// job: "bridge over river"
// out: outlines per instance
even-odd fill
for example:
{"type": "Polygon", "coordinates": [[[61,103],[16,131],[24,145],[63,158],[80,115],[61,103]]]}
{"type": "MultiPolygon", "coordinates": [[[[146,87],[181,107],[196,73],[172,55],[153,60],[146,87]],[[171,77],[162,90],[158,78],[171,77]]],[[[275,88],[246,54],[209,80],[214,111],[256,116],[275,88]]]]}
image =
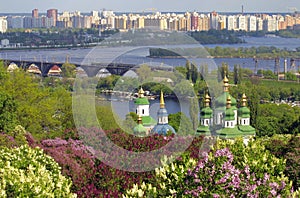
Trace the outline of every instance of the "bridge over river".
{"type": "MultiPolygon", "coordinates": [[[[131,70],[135,71],[140,65],[133,64],[119,63],[92,63],[89,65],[84,65],[76,63],[71,63],[69,64],[73,64],[77,67],[81,67],[89,77],[91,77],[96,76],[101,69],[106,69],[109,73],[117,75],[124,75],[127,71],[131,70]]],[[[2,60],[8,65],[11,63],[15,63],[18,67],[23,69],[26,70],[33,64],[37,66],[41,72],[41,75],[44,77],[48,76],[48,73],[52,67],[56,65],[57,66],[61,68],[64,63],[60,62],[46,62],[27,60],[2,60]]],[[[152,70],[161,70],[172,71],[174,67],[160,66],[150,66],[152,70]]]]}

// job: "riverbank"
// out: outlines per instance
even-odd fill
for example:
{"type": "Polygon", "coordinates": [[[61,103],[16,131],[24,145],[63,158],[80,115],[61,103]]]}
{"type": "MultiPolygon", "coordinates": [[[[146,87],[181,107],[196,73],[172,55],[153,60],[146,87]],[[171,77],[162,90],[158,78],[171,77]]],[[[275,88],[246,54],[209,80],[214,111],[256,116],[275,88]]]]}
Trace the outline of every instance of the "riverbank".
{"type": "Polygon", "coordinates": [[[18,51],[29,50],[27,51],[36,50],[46,50],[63,49],[82,49],[96,47],[97,45],[98,44],[94,44],[92,45],[81,45],[73,46],[75,45],[59,46],[47,46],[33,47],[27,46],[29,47],[6,47],[0,48],[0,52],[3,51],[18,51]]]}

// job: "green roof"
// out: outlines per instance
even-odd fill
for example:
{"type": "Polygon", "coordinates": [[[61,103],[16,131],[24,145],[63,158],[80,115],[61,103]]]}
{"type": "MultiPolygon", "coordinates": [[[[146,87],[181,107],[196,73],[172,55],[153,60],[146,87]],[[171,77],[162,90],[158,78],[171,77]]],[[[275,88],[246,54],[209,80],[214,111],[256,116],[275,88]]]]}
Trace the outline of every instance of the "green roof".
{"type": "Polygon", "coordinates": [[[141,97],[143,98],[139,98],[135,99],[134,103],[137,105],[149,105],[150,104],[147,98],[145,97],[141,97]]]}
{"type": "Polygon", "coordinates": [[[234,138],[243,136],[243,133],[236,127],[232,128],[223,128],[217,131],[216,133],[222,138],[228,139],[229,138],[234,138]]]}
{"type": "Polygon", "coordinates": [[[157,123],[155,119],[150,116],[143,116],[142,118],[142,122],[144,126],[150,126],[158,124],[157,123]]]}
{"type": "Polygon", "coordinates": [[[243,134],[244,135],[255,135],[256,129],[249,125],[243,126],[244,125],[239,125],[238,128],[243,134]]]}
{"type": "Polygon", "coordinates": [[[142,133],[146,133],[147,129],[141,124],[137,124],[139,125],[135,126],[133,130],[135,134],[138,133],[138,134],[142,133]]]}
{"type": "Polygon", "coordinates": [[[209,127],[210,126],[204,126],[202,125],[197,128],[197,133],[195,134],[204,135],[211,135],[211,133],[209,127]]]}
{"type": "Polygon", "coordinates": [[[246,118],[250,118],[250,112],[249,108],[245,107],[241,107],[238,109],[238,113],[239,117],[246,118]]]}
{"type": "Polygon", "coordinates": [[[234,114],[235,116],[233,108],[228,108],[230,109],[226,109],[225,114],[225,121],[228,121],[235,120],[234,114]]]}
{"type": "Polygon", "coordinates": [[[237,102],[235,98],[230,95],[229,92],[223,92],[220,96],[216,98],[216,106],[217,108],[220,107],[226,106],[228,96],[230,96],[231,100],[231,103],[232,107],[236,107],[237,102]]]}
{"type": "Polygon", "coordinates": [[[201,118],[212,118],[212,114],[213,112],[211,108],[210,107],[206,107],[202,109],[201,112],[201,118]]]}

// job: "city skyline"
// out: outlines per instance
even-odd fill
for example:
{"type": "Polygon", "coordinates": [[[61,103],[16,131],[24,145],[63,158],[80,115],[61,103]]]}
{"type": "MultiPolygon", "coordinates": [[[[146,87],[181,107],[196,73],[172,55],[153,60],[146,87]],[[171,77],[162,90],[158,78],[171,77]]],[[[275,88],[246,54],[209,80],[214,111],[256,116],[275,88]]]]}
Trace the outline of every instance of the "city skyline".
{"type": "Polygon", "coordinates": [[[251,1],[241,0],[227,0],[226,2],[219,0],[212,0],[208,2],[195,2],[195,0],[185,0],[184,3],[180,1],[162,0],[164,1],[154,0],[147,0],[142,2],[138,0],[114,0],[116,1],[91,0],[86,1],[76,0],[57,1],[49,0],[40,1],[30,0],[24,1],[14,0],[5,2],[5,6],[1,6],[0,13],[29,13],[32,9],[36,8],[41,12],[46,12],[46,10],[53,8],[58,9],[59,12],[68,11],[73,11],[78,10],[84,12],[89,12],[93,10],[97,10],[99,11],[103,9],[116,11],[117,12],[151,12],[155,11],[164,12],[174,12],[197,11],[209,12],[214,10],[218,12],[242,12],[242,5],[244,8],[244,12],[288,12],[300,10],[300,1],[296,0],[264,2],[256,0],[251,1]]]}

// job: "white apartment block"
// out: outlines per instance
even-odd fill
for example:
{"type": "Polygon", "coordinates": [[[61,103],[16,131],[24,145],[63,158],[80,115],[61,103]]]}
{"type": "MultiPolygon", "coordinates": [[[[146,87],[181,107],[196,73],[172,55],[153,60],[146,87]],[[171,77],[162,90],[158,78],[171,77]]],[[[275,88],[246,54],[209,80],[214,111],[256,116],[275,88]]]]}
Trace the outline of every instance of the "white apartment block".
{"type": "Polygon", "coordinates": [[[238,25],[237,29],[240,30],[246,31],[247,29],[246,20],[246,16],[240,15],[239,17],[238,15],[237,21],[237,25],[238,25]]]}
{"type": "Polygon", "coordinates": [[[248,31],[252,32],[250,31],[256,31],[257,29],[257,20],[256,16],[248,16],[248,31]]]}
{"type": "Polygon", "coordinates": [[[278,26],[278,20],[275,18],[270,16],[266,18],[263,22],[263,30],[264,30],[268,32],[273,32],[278,30],[279,29],[278,26]]]}
{"type": "Polygon", "coordinates": [[[230,15],[229,17],[228,15],[226,22],[227,20],[227,30],[236,30],[237,29],[236,24],[236,16],[230,15]]]}
{"type": "Polygon", "coordinates": [[[1,33],[5,33],[7,31],[8,25],[6,17],[0,17],[0,31],[1,33]]]}

